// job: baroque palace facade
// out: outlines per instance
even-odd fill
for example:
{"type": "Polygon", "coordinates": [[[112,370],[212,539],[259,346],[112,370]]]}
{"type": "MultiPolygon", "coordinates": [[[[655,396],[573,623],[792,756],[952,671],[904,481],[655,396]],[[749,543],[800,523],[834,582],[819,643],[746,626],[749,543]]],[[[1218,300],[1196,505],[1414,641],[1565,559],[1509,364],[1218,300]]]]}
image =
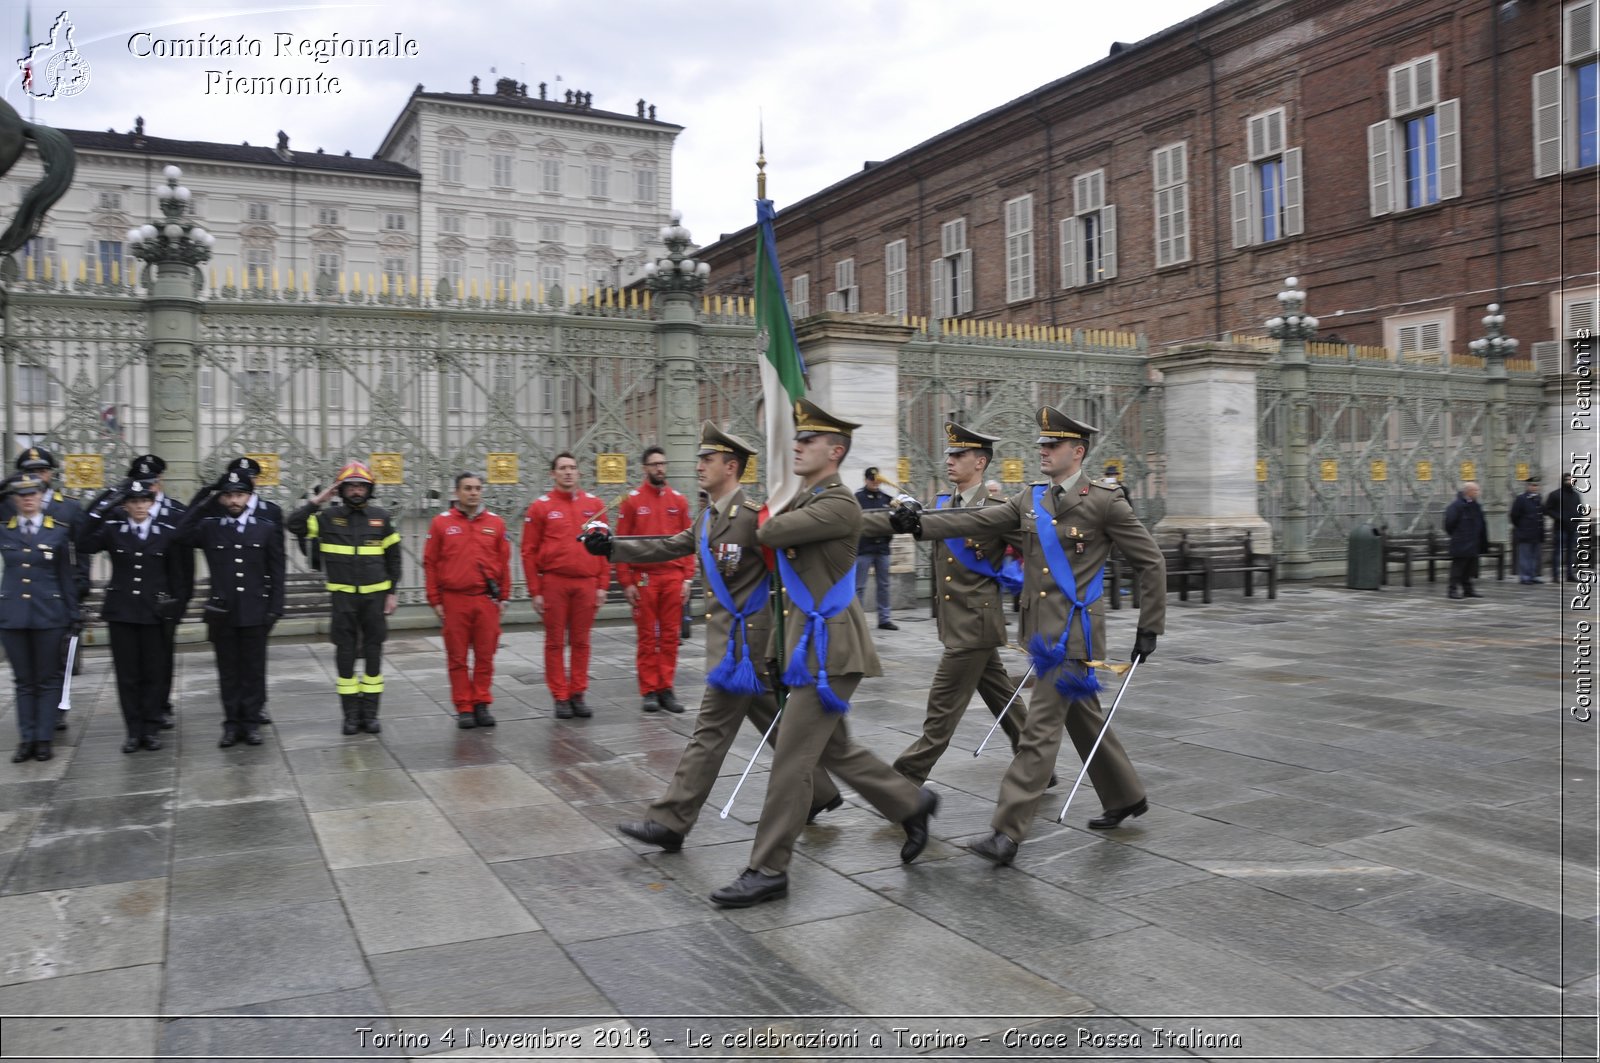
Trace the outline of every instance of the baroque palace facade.
{"type": "MultiPolygon", "coordinates": [[[[1360,356],[1433,362],[1465,361],[1487,304],[1500,302],[1525,355],[1553,372],[1562,344],[1595,327],[1597,287],[1597,65],[1600,49],[1596,0],[1507,0],[1468,5],[1448,0],[1229,0],[1134,45],[1114,44],[1108,57],[789,204],[777,218],[779,253],[795,317],[830,309],[948,320],[987,334],[1017,326],[1117,330],[1146,335],[1153,346],[1260,333],[1285,276],[1299,276],[1325,341],[1348,343],[1360,356]]],[[[701,250],[718,292],[750,290],[754,233],[745,229],[701,250]]]]}
{"type": "MultiPolygon", "coordinates": [[[[224,144],[151,136],[141,118],[130,133],[66,130],[79,155],[74,187],[51,212],[40,235],[18,259],[24,277],[62,270],[126,284],[132,260],[125,233],[160,213],[155,195],[164,166],[177,163],[194,189],[195,215],[217,239],[211,266],[213,289],[358,284],[380,289],[447,282],[520,299],[530,293],[619,287],[642,276],[643,264],[662,254],[659,232],[670,213],[673,145],[683,127],[655,119],[654,108],[641,99],[632,114],[596,109],[589,93],[564,90],[552,100],[545,84],[534,90],[507,77],[485,92],[475,76],[468,92],[428,92],[419,83],[371,157],[291,149],[288,135],[279,131],[276,146],[224,144]]],[[[4,179],[3,201],[15,203],[41,172],[32,149],[4,179]]]]}

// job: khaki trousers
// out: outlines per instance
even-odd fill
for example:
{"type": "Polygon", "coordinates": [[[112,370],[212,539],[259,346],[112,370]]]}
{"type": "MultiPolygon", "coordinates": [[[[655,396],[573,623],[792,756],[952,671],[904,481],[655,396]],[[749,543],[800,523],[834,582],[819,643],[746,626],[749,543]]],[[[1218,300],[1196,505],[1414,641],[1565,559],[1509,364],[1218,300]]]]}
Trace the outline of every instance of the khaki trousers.
{"type": "MultiPolygon", "coordinates": [[[[707,686],[696,721],[695,730],[681,757],[665,795],[650,805],[648,819],[681,834],[686,834],[692,829],[714,785],[741,724],[747,717],[762,734],[772,722],[776,709],[775,697],[770,693],[754,696],[730,694],[707,686]]],[[[829,802],[838,795],[838,789],[825,771],[817,767],[811,776],[812,807],[829,802]]]]}
{"type": "MultiPolygon", "coordinates": [[[[1027,836],[1055,765],[1064,730],[1070,736],[1080,759],[1086,758],[1105,720],[1098,696],[1070,701],[1056,690],[1055,681],[1060,673],[1054,671],[1036,683],[1017,753],[1002,779],[997,806],[990,825],[1020,844],[1027,836]]],[[[1145,796],[1143,786],[1115,734],[1109,729],[1090,763],[1089,777],[1104,810],[1119,809],[1135,803],[1145,796]]],[[[1082,674],[1085,670],[1081,662],[1068,662],[1062,666],[1082,674]]]]}
{"type": "MultiPolygon", "coordinates": [[[[845,716],[824,711],[814,687],[791,689],[780,724],[777,747],[749,866],[770,873],[787,871],[793,847],[813,804],[812,777],[818,764],[856,791],[891,822],[899,824],[916,813],[919,801],[919,788],[869,751],[851,741],[845,716]]],[[[830,684],[840,697],[849,700],[859,683],[860,675],[830,676],[830,684]]]]}
{"type": "Polygon", "coordinates": [[[906,748],[894,762],[895,770],[920,785],[927,780],[935,764],[946,750],[975,692],[981,696],[992,715],[1001,718],[1001,728],[1009,739],[1013,754],[1017,752],[1023,721],[1027,715],[1022,696],[1000,717],[1018,684],[1006,673],[997,648],[946,649],[938,665],[928,693],[923,733],[906,748]]]}

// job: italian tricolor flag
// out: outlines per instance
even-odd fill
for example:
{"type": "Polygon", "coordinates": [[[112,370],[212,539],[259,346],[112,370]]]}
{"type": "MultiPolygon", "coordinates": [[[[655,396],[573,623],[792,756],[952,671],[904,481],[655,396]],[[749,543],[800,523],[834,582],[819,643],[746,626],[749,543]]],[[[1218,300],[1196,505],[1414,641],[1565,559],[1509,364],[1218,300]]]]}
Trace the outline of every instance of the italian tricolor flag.
{"type": "Polygon", "coordinates": [[[755,277],[755,311],[759,337],[764,337],[765,348],[761,366],[766,442],[767,511],[777,513],[792,500],[801,482],[792,470],[793,404],[805,394],[805,369],[786,302],[773,229],[775,211],[771,200],[757,199],[758,220],[755,277]]]}

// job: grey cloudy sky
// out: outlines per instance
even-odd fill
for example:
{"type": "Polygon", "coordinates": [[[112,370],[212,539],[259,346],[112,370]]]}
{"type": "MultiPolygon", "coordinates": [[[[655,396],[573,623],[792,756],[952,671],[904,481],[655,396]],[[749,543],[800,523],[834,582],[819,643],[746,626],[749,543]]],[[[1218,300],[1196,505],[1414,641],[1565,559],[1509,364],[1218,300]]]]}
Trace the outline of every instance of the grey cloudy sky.
{"type": "MultiPolygon", "coordinates": [[[[780,208],[859,170],[864,160],[889,158],[920,140],[1106,56],[1111,41],[1137,41],[1212,5],[1202,0],[976,2],[972,0],[702,0],[688,3],[580,0],[499,3],[398,0],[381,5],[237,3],[69,3],[78,49],[91,66],[90,84],[75,98],[37,102],[37,121],[66,128],[130,130],[139,114],[155,136],[271,145],[282,128],[297,148],[371,156],[417,82],[437,91],[467,91],[473,74],[492,87],[491,68],[530,84],[590,91],[596,108],[631,113],[639,97],[656,105],[659,118],[685,126],[675,151],[674,200],[700,243],[751,224],[758,114],[764,114],[770,194],[780,208]],[[404,36],[419,44],[416,58],[315,60],[272,55],[280,32],[303,38],[404,36]],[[263,41],[262,57],[136,58],[128,39],[142,30],[159,37],[252,37],[263,41]],[[208,91],[207,69],[249,76],[334,75],[341,81],[341,94],[262,97],[208,91]]],[[[43,40],[61,7],[36,1],[32,13],[33,38],[43,40]]],[[[27,115],[29,107],[12,64],[3,77],[6,99],[27,115]]],[[[20,56],[26,0],[3,5],[15,20],[8,31],[20,56]]]]}

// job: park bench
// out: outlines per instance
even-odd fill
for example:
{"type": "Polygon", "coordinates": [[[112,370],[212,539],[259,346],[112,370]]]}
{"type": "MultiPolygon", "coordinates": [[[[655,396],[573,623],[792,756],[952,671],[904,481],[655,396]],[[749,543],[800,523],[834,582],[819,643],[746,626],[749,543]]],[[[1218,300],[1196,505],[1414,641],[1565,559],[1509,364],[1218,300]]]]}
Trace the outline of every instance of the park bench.
{"type": "MultiPolygon", "coordinates": [[[[1423,534],[1383,535],[1382,583],[1389,583],[1389,564],[1401,565],[1403,584],[1407,588],[1413,585],[1412,564],[1426,562],[1428,583],[1437,582],[1437,565],[1442,561],[1448,566],[1450,559],[1448,540],[1432,529],[1423,534]]],[[[1491,542],[1484,554],[1495,559],[1497,581],[1505,579],[1506,547],[1504,543],[1491,542]]]]}
{"type": "MultiPolygon", "coordinates": [[[[1188,542],[1186,532],[1182,532],[1177,543],[1163,548],[1169,593],[1175,586],[1182,601],[1188,601],[1191,587],[1199,588],[1204,602],[1211,602],[1211,569],[1207,558],[1195,551],[1188,542]]],[[[1131,587],[1131,605],[1136,608],[1140,605],[1140,591],[1130,563],[1114,548],[1108,559],[1104,592],[1110,600],[1112,609],[1122,608],[1121,586],[1125,583],[1131,587]]]]}

